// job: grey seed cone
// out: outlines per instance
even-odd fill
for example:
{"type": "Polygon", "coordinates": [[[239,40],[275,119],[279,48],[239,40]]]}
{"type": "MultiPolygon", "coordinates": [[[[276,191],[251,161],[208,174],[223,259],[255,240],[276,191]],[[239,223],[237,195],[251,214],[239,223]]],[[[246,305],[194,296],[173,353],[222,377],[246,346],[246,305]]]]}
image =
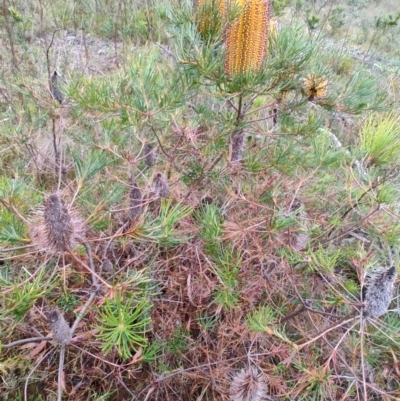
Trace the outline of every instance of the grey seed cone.
{"type": "Polygon", "coordinates": [[[61,104],[62,103],[64,99],[64,95],[62,93],[59,88],[59,77],[56,71],[55,70],[51,78],[51,91],[53,99],[57,101],[61,104]]]}
{"type": "Polygon", "coordinates": [[[372,274],[367,278],[367,282],[363,290],[363,299],[364,303],[363,314],[364,318],[376,318],[384,315],[387,311],[392,300],[393,296],[394,283],[397,277],[396,267],[392,266],[388,268],[382,269],[372,274]]]}
{"type": "Polygon", "coordinates": [[[240,131],[238,132],[233,134],[231,141],[232,141],[232,145],[231,162],[237,162],[241,160],[242,158],[243,151],[245,139],[245,135],[244,132],[240,131]]]}
{"type": "Polygon", "coordinates": [[[145,156],[144,160],[146,165],[150,167],[154,166],[156,158],[156,150],[151,144],[147,143],[144,147],[144,156],[145,156]]]}
{"type": "Polygon", "coordinates": [[[243,369],[234,376],[231,383],[229,394],[231,401],[261,401],[265,400],[268,396],[267,392],[268,388],[267,384],[261,371],[255,367],[248,367],[243,369]]]}
{"type": "Polygon", "coordinates": [[[132,179],[131,181],[129,195],[129,216],[132,220],[136,220],[137,219],[141,216],[142,212],[142,194],[139,188],[136,183],[132,179]]]}
{"type": "Polygon", "coordinates": [[[51,254],[58,254],[63,253],[73,248],[77,243],[81,243],[85,238],[85,226],[84,222],[77,212],[73,209],[67,209],[59,193],[55,193],[47,196],[43,204],[43,207],[39,207],[35,212],[33,216],[33,220],[29,227],[29,234],[33,244],[39,251],[51,254]]]}
{"type": "Polygon", "coordinates": [[[52,330],[53,336],[54,341],[59,344],[69,344],[72,339],[71,329],[63,316],[58,310],[54,310],[49,313],[49,319],[52,330]]]}
{"type": "Polygon", "coordinates": [[[57,251],[63,252],[67,250],[71,247],[71,237],[74,231],[71,218],[68,211],[59,195],[53,194],[46,199],[44,206],[44,216],[47,234],[48,244],[57,251]]]}
{"type": "Polygon", "coordinates": [[[170,188],[167,180],[163,174],[161,173],[157,173],[154,179],[154,182],[156,194],[157,198],[168,198],[170,194],[170,188]]]}

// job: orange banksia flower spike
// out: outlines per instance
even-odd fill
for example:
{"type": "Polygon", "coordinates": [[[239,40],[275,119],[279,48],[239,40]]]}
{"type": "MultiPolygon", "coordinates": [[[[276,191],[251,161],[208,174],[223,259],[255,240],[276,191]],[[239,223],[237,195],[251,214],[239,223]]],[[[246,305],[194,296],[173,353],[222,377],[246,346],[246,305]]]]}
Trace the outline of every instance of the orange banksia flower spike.
{"type": "Polygon", "coordinates": [[[242,74],[251,71],[255,71],[259,70],[267,52],[269,28],[271,17],[271,0],[237,0],[231,3],[239,6],[239,14],[228,28],[225,37],[226,56],[225,65],[225,71],[228,76],[232,76],[242,74]]]}

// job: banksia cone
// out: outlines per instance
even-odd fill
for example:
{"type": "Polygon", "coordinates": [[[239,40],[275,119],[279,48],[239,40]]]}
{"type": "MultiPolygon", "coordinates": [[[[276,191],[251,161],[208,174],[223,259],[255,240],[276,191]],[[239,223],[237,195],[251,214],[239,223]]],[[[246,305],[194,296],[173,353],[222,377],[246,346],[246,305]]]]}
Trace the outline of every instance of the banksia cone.
{"type": "Polygon", "coordinates": [[[221,32],[224,11],[225,7],[226,0],[198,0],[197,3],[196,18],[198,31],[202,37],[202,38],[206,38],[213,34],[221,32]]]}
{"type": "Polygon", "coordinates": [[[267,394],[268,387],[263,375],[257,368],[253,367],[249,367],[243,369],[233,377],[231,384],[230,390],[229,394],[232,401],[262,401],[266,399],[268,395],[267,394]]]}
{"type": "Polygon", "coordinates": [[[139,188],[136,183],[132,180],[129,181],[131,181],[129,194],[129,216],[132,220],[136,220],[137,219],[141,216],[142,212],[142,194],[139,188]]]}
{"type": "Polygon", "coordinates": [[[232,163],[240,161],[242,159],[242,155],[244,146],[245,139],[245,135],[243,131],[238,131],[232,135],[232,140],[231,138],[232,144],[232,148],[231,157],[230,159],[232,163]]]}
{"type": "Polygon", "coordinates": [[[69,344],[72,339],[71,329],[64,317],[58,310],[54,310],[49,313],[49,319],[52,330],[53,336],[54,341],[60,345],[65,344],[69,344]]]}
{"type": "Polygon", "coordinates": [[[147,166],[151,167],[154,166],[156,157],[156,151],[151,144],[147,143],[144,147],[144,160],[147,166]]]}
{"type": "Polygon", "coordinates": [[[51,78],[51,92],[53,99],[57,101],[61,104],[62,103],[64,99],[64,95],[62,93],[59,89],[59,77],[56,71],[55,70],[51,78]]]}
{"type": "Polygon", "coordinates": [[[392,266],[388,268],[379,270],[371,274],[367,279],[366,285],[363,289],[363,301],[364,305],[363,310],[363,316],[366,318],[376,318],[381,316],[386,313],[392,300],[393,294],[394,283],[397,277],[396,267],[392,266]]]}
{"type": "Polygon", "coordinates": [[[325,97],[327,93],[328,84],[328,80],[325,76],[321,76],[316,74],[308,74],[303,80],[302,93],[307,97],[309,101],[319,100],[325,97]]]}
{"type": "Polygon", "coordinates": [[[226,32],[225,43],[227,53],[225,64],[225,71],[227,75],[232,76],[245,73],[251,70],[256,71],[259,69],[266,55],[267,49],[269,28],[271,17],[271,0],[235,0],[230,4],[236,4],[240,7],[239,15],[232,23],[226,32]]]}
{"type": "Polygon", "coordinates": [[[33,244],[37,246],[42,251],[49,253],[62,253],[72,248],[77,242],[81,241],[85,234],[84,226],[83,222],[75,211],[67,209],[63,201],[58,194],[52,194],[45,200],[43,209],[37,212],[38,217],[32,226],[30,232],[33,244]]]}
{"type": "Polygon", "coordinates": [[[155,190],[157,199],[158,198],[168,198],[170,194],[170,190],[169,185],[167,180],[162,173],[157,173],[154,179],[155,190]]]}

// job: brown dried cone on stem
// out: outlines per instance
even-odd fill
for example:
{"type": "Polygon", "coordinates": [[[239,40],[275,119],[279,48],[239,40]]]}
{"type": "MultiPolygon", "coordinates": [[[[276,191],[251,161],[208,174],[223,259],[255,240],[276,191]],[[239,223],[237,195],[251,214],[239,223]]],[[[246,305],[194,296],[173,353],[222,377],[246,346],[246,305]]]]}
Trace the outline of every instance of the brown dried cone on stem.
{"type": "Polygon", "coordinates": [[[79,242],[81,242],[85,236],[85,230],[83,221],[77,213],[73,210],[68,210],[59,194],[55,193],[48,196],[45,201],[43,209],[38,210],[36,221],[31,225],[30,234],[32,242],[40,251],[52,254],[62,253],[71,249],[79,242]]]}
{"type": "Polygon", "coordinates": [[[393,296],[394,283],[397,277],[396,267],[392,266],[385,269],[381,269],[373,273],[368,277],[365,285],[363,288],[363,316],[366,318],[378,318],[386,313],[392,300],[393,296]]]}
{"type": "Polygon", "coordinates": [[[244,132],[241,130],[239,131],[234,133],[231,138],[232,146],[231,157],[230,159],[232,163],[240,161],[242,159],[243,147],[244,149],[245,136],[244,132]]]}
{"type": "Polygon", "coordinates": [[[53,99],[57,101],[61,104],[63,102],[64,98],[64,96],[62,92],[60,91],[59,86],[59,76],[55,70],[51,78],[51,92],[53,99]]]}
{"type": "Polygon", "coordinates": [[[158,198],[168,198],[170,194],[170,188],[167,180],[163,174],[161,173],[157,173],[154,179],[154,183],[156,196],[158,198]]]}
{"type": "Polygon", "coordinates": [[[129,203],[129,217],[133,220],[137,220],[142,214],[142,209],[143,199],[142,194],[138,186],[135,181],[131,178],[130,180],[129,203]]]}
{"type": "Polygon", "coordinates": [[[58,310],[53,310],[48,313],[48,317],[52,329],[53,337],[54,341],[60,345],[64,344],[69,344],[72,339],[71,329],[64,317],[58,310]]]}
{"type": "Polygon", "coordinates": [[[144,147],[144,157],[145,164],[149,167],[150,167],[154,166],[156,158],[156,150],[151,144],[147,143],[144,147]]]}
{"type": "Polygon", "coordinates": [[[235,401],[264,401],[268,396],[267,392],[268,388],[267,384],[262,373],[258,368],[254,367],[248,367],[243,369],[235,375],[232,379],[229,394],[230,400],[235,401]]]}

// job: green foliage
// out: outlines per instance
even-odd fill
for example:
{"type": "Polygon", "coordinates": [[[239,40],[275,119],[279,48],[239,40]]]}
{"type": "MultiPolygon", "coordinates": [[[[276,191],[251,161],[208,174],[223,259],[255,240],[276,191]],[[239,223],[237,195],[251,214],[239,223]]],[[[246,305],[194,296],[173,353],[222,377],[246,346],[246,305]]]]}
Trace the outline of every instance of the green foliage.
{"type": "Polygon", "coordinates": [[[13,282],[6,277],[0,276],[1,287],[3,288],[4,294],[3,300],[5,307],[1,315],[3,316],[13,316],[16,323],[23,319],[27,313],[38,300],[50,293],[56,284],[56,280],[51,276],[46,279],[46,269],[42,267],[39,270],[36,275],[32,275],[24,268],[24,274],[20,282],[13,282]]]}
{"type": "Polygon", "coordinates": [[[172,199],[162,199],[160,205],[160,214],[155,219],[148,222],[141,226],[131,234],[138,242],[147,242],[156,243],[163,247],[173,247],[182,243],[186,243],[189,239],[189,233],[182,233],[182,231],[177,229],[176,223],[188,216],[192,213],[192,209],[189,207],[180,203],[173,205],[172,199]]]}
{"type": "Polygon", "coordinates": [[[373,114],[366,119],[360,132],[360,145],[361,149],[364,154],[368,164],[383,167],[390,165],[398,161],[400,154],[400,118],[392,114],[381,115],[373,114]]]}
{"type": "Polygon", "coordinates": [[[324,273],[330,275],[334,275],[334,270],[338,263],[341,253],[340,249],[332,249],[328,248],[326,249],[320,246],[319,248],[313,252],[312,251],[311,258],[311,265],[313,269],[318,272],[324,273]]]}
{"type": "MultiPolygon", "coordinates": [[[[271,398],[325,400],[364,397],[362,358],[375,371],[396,363],[392,356],[399,352],[398,320],[392,311],[359,327],[361,287],[367,270],[391,263],[386,247],[392,247],[396,265],[400,235],[399,196],[399,118],[395,109],[400,87],[397,71],[398,19],[373,2],[274,0],[274,17],[278,17],[277,34],[268,38],[268,52],[260,71],[231,77],[225,73],[226,30],[237,15],[238,7],[232,7],[221,21],[215,8],[202,4],[211,26],[202,32],[191,0],[86,1],[50,2],[7,4],[1,21],[2,59],[0,110],[0,339],[3,344],[19,340],[29,326],[44,336],[50,331],[43,312],[54,307],[62,310],[69,325],[94,296],[75,332],[80,345],[67,344],[63,381],[76,399],[146,398],[150,401],[169,399],[216,399],[227,397],[234,374],[247,360],[265,376],[271,398]],[[85,243],[52,257],[30,246],[31,222],[44,196],[58,192],[62,196],[74,223],[77,213],[85,220],[85,243]],[[60,105],[51,98],[49,77],[57,69],[65,99],[60,105]],[[154,195],[154,177],[167,176],[171,194],[161,200],[154,195]],[[140,191],[140,216],[131,217],[133,180],[140,191]],[[111,368],[130,358],[129,369],[121,369],[118,380],[109,380],[111,368]],[[85,375],[86,386],[70,386],[82,373],[82,361],[93,368],[85,375]],[[150,143],[156,154],[154,163],[146,162],[145,149],[150,143]],[[292,240],[300,235],[309,238],[302,250],[292,240]],[[243,149],[233,149],[237,133],[243,133],[243,149]],[[204,366],[215,382],[211,389],[204,380],[204,366]],[[87,336],[97,328],[95,344],[87,336]],[[375,7],[378,13],[359,20],[375,7]],[[233,161],[232,154],[238,150],[243,153],[233,161]],[[350,323],[332,327],[354,316],[350,323]]],[[[0,390],[3,399],[23,398],[21,389],[28,383],[29,398],[43,398],[39,389],[46,388],[52,398],[58,370],[48,364],[58,358],[59,347],[48,346],[54,356],[37,365],[38,356],[21,345],[3,349],[0,390]]],[[[376,374],[367,396],[375,399],[375,388],[385,390],[391,378],[376,374]]],[[[395,386],[387,397],[399,397],[395,386]]]]}
{"type": "Polygon", "coordinates": [[[212,204],[210,205],[205,205],[197,210],[195,213],[195,216],[198,222],[201,226],[199,234],[204,241],[205,245],[205,250],[207,254],[216,256],[219,252],[220,248],[220,241],[222,233],[222,224],[223,220],[219,208],[212,204]]]}
{"type": "Polygon", "coordinates": [[[141,347],[145,347],[147,343],[146,333],[150,330],[150,321],[149,312],[152,307],[151,303],[146,299],[137,300],[119,293],[116,293],[114,298],[106,298],[103,306],[99,310],[99,323],[98,328],[100,332],[97,337],[103,342],[102,347],[103,352],[107,354],[112,351],[115,347],[121,357],[124,359],[131,357],[141,347]]]}
{"type": "Polygon", "coordinates": [[[76,173],[78,180],[82,183],[87,180],[91,178],[98,172],[108,165],[110,165],[113,161],[105,152],[101,152],[93,150],[88,154],[83,155],[81,154],[75,156],[76,173]]]}
{"type": "Polygon", "coordinates": [[[253,332],[267,333],[272,331],[272,327],[276,321],[276,314],[274,310],[270,306],[266,305],[258,310],[251,312],[247,317],[247,324],[250,330],[255,331],[253,332]]]}
{"type": "Polygon", "coordinates": [[[226,248],[224,249],[220,249],[219,254],[214,259],[214,270],[220,284],[219,288],[215,290],[214,299],[214,303],[223,308],[227,309],[236,307],[239,302],[239,294],[237,291],[239,282],[237,281],[241,263],[240,255],[238,255],[233,248],[226,248]]]}
{"type": "Polygon", "coordinates": [[[128,113],[130,121],[138,123],[156,118],[161,119],[181,106],[185,92],[190,85],[190,76],[182,75],[179,69],[171,69],[169,65],[162,62],[159,49],[154,48],[145,52],[139,51],[135,54],[129,67],[126,72],[104,77],[88,80],[83,76],[71,83],[68,89],[68,96],[75,99],[80,105],[86,108],[107,113],[117,112],[121,114],[128,113]]]}

